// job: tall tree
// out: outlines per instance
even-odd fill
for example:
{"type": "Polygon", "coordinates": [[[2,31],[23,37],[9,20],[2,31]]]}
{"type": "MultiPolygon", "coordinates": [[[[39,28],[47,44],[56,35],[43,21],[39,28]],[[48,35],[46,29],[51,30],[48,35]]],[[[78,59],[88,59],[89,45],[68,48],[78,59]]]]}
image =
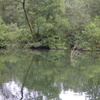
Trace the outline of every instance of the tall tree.
{"type": "Polygon", "coordinates": [[[34,27],[34,31],[37,38],[38,36],[38,40],[36,41],[42,41],[43,44],[48,44],[49,46],[54,45],[59,43],[57,42],[61,42],[61,39],[63,35],[63,33],[65,33],[66,28],[70,26],[68,26],[69,24],[67,18],[64,16],[65,14],[64,2],[61,0],[41,0],[41,3],[39,0],[35,1],[37,0],[35,0],[29,1],[32,3],[29,3],[28,7],[28,11],[31,19],[32,24],[34,27]],[[53,40],[53,44],[52,42],[53,40]]]}
{"type": "Polygon", "coordinates": [[[21,1],[19,0],[14,0],[20,2],[21,3],[23,7],[23,11],[24,11],[27,22],[30,29],[31,34],[35,42],[35,34],[34,36],[32,25],[27,12],[26,7],[26,0],[21,1]]]}

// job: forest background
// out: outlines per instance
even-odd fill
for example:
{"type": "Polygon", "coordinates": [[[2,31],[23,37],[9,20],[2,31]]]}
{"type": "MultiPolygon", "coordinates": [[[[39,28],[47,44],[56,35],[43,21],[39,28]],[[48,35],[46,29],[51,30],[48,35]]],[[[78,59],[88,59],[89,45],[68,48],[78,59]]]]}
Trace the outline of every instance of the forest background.
{"type": "Polygon", "coordinates": [[[70,49],[75,48],[85,50],[100,50],[100,0],[25,0],[26,1],[25,7],[27,15],[28,15],[32,28],[32,32],[31,32],[26,19],[25,12],[23,9],[23,0],[0,0],[0,48],[25,48],[44,47],[52,49],[70,49]]]}

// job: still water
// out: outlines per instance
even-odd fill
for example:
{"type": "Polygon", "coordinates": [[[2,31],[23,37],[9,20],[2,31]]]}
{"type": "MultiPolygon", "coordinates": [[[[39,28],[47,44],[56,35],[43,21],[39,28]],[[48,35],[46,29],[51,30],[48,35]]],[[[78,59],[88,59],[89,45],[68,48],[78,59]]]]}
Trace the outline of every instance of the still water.
{"type": "Polygon", "coordinates": [[[39,51],[11,50],[0,50],[0,100],[100,100],[100,53],[98,52],[78,52],[74,53],[71,57],[71,52],[69,51],[57,51],[53,50],[47,51],[39,51]]]}

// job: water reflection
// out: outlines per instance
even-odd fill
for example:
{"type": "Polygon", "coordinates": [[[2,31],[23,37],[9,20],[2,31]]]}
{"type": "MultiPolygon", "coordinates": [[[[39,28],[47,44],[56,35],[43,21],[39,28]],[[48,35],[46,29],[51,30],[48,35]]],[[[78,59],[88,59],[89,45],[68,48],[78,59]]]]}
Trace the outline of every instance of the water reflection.
{"type": "Polygon", "coordinates": [[[29,51],[31,52],[23,51],[25,52],[19,51],[13,51],[15,52],[9,51],[0,51],[0,100],[67,100],[100,100],[100,58],[99,53],[79,53],[73,57],[74,62],[75,61],[73,66],[70,56],[70,52],[62,51],[29,51]]]}
{"type": "MultiPolygon", "coordinates": [[[[28,77],[28,75],[30,72],[32,65],[32,63],[34,59],[34,57],[33,57],[30,64],[27,72],[24,79],[21,89],[21,99],[19,100],[22,100],[24,95],[25,95],[24,92],[24,87],[28,77]]],[[[34,97],[35,97],[35,96],[34,95],[34,97]]]]}
{"type": "Polygon", "coordinates": [[[11,82],[5,83],[2,85],[2,89],[0,89],[0,100],[40,100],[39,98],[43,99],[42,100],[47,100],[45,98],[47,97],[43,96],[42,92],[40,92],[27,89],[29,88],[24,87],[23,90],[23,97],[22,99],[21,90],[21,84],[18,83],[14,81],[9,81],[11,82]]]}
{"type": "MultiPolygon", "coordinates": [[[[45,95],[42,94],[42,92],[31,90],[27,89],[29,88],[24,87],[23,90],[23,99],[21,94],[20,90],[21,92],[21,84],[17,82],[14,81],[14,80],[7,83],[5,83],[2,85],[2,89],[0,89],[0,100],[48,100],[45,95]]],[[[85,93],[74,93],[74,92],[70,90],[68,91],[63,91],[63,89],[59,95],[59,99],[60,100],[67,100],[65,99],[70,100],[90,100],[88,99],[89,98],[85,99],[86,97],[85,93]]],[[[54,100],[58,100],[58,99],[51,99],[54,100]]]]}
{"type": "Polygon", "coordinates": [[[89,100],[89,98],[85,96],[87,95],[83,92],[84,93],[74,93],[74,92],[70,90],[68,91],[61,91],[60,96],[61,100],[89,100]]]}

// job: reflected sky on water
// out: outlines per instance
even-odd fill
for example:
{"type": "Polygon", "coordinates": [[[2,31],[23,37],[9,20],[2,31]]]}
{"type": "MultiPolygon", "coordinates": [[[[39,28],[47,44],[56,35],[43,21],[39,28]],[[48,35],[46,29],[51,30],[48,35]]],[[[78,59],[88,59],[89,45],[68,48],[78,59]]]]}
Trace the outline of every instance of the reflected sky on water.
{"type": "MultiPolygon", "coordinates": [[[[7,83],[3,83],[2,86],[2,91],[0,88],[0,100],[31,100],[29,99],[34,100],[39,100],[37,99],[40,95],[42,99],[43,100],[48,100],[44,94],[43,96],[42,92],[39,93],[38,91],[28,90],[28,88],[24,87],[23,92],[23,98],[21,99],[22,96],[21,91],[21,84],[17,82],[17,84],[14,80],[12,81],[11,81],[7,83]]],[[[60,94],[59,95],[59,100],[67,100],[65,99],[70,100],[88,100],[90,99],[86,98],[86,94],[84,92],[82,93],[75,93],[75,92],[71,90],[67,91],[62,90],[60,94]]],[[[54,100],[53,98],[52,100],[54,100]]]]}

